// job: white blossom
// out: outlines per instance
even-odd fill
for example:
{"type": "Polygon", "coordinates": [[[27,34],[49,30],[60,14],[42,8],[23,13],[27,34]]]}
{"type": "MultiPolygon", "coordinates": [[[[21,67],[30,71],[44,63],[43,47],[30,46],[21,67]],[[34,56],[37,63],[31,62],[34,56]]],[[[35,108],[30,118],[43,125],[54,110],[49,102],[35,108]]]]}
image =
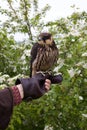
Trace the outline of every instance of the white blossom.
{"type": "Polygon", "coordinates": [[[26,60],[25,59],[22,63],[24,66],[26,64],[26,60]]]}
{"type": "Polygon", "coordinates": [[[16,72],[17,71],[16,66],[15,66],[13,70],[13,72],[16,72]]]}
{"type": "Polygon", "coordinates": [[[72,54],[67,54],[67,58],[72,58],[72,54]]]}
{"type": "Polygon", "coordinates": [[[26,56],[30,56],[30,54],[31,50],[25,50],[24,53],[26,56]]]}
{"type": "Polygon", "coordinates": [[[64,59],[59,58],[58,63],[57,61],[58,65],[58,66],[54,68],[54,71],[57,72],[58,72],[58,71],[64,64],[64,59]]]}
{"type": "Polygon", "coordinates": [[[2,83],[6,80],[5,79],[4,77],[0,77],[0,83],[2,83]]]}
{"type": "Polygon", "coordinates": [[[81,70],[78,70],[77,69],[76,74],[80,74],[81,72],[81,70]]]}
{"type": "Polygon", "coordinates": [[[2,84],[1,83],[0,88],[4,89],[4,88],[8,86],[6,84],[2,84]]]}
{"type": "Polygon", "coordinates": [[[83,68],[87,69],[87,64],[86,62],[83,66],[83,68]]]}
{"type": "Polygon", "coordinates": [[[21,57],[21,60],[25,60],[25,56],[24,53],[21,57]]]}
{"type": "Polygon", "coordinates": [[[67,70],[71,78],[74,77],[75,73],[75,71],[72,67],[70,70],[67,70]]]}
{"type": "Polygon", "coordinates": [[[82,114],[82,116],[87,118],[87,114],[82,114]]]}
{"type": "Polygon", "coordinates": [[[87,69],[87,63],[86,63],[83,61],[78,63],[77,62],[76,66],[81,66],[86,69],[87,69]]]}
{"type": "Polygon", "coordinates": [[[81,96],[79,96],[79,100],[83,100],[83,97],[81,96]]]}
{"type": "Polygon", "coordinates": [[[84,47],[87,45],[87,41],[84,41],[82,44],[83,48],[84,47]]]}
{"type": "Polygon", "coordinates": [[[84,62],[85,61],[80,61],[82,62],[79,62],[75,65],[78,66],[83,66],[84,62]]]}
{"type": "MultiPolygon", "coordinates": [[[[72,28],[70,33],[67,35],[71,35],[78,36],[80,35],[79,31],[72,28]]],[[[75,42],[75,39],[72,39],[72,42],[75,42]]]]}
{"type": "Polygon", "coordinates": [[[45,126],[44,130],[53,130],[53,127],[51,126],[45,126]]]}
{"type": "Polygon", "coordinates": [[[1,76],[0,77],[0,83],[3,83],[8,77],[9,79],[9,75],[5,74],[1,76]]]}
{"type": "Polygon", "coordinates": [[[22,75],[20,74],[16,76],[8,79],[7,81],[9,84],[13,84],[16,79],[22,77],[22,75]]]}
{"type": "Polygon", "coordinates": [[[75,42],[75,39],[71,39],[72,42],[75,42]]]}
{"type": "Polygon", "coordinates": [[[84,79],[84,82],[87,82],[87,79],[84,79]]]}
{"type": "Polygon", "coordinates": [[[87,34],[87,30],[84,30],[84,33],[87,34]]]}
{"type": "Polygon", "coordinates": [[[82,54],[82,58],[83,57],[87,56],[87,52],[86,52],[82,54]]]}

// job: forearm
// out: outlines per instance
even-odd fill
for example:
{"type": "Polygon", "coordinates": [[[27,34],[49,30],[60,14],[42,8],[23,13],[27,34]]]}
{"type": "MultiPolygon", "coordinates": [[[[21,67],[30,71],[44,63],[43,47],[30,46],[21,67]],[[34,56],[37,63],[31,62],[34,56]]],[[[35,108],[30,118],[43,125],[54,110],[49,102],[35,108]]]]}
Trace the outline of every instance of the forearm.
{"type": "Polygon", "coordinates": [[[11,118],[13,110],[13,107],[21,103],[23,101],[21,100],[26,100],[32,98],[30,99],[35,99],[39,98],[45,94],[45,92],[47,92],[50,88],[50,82],[51,84],[50,80],[44,80],[46,79],[42,76],[40,79],[40,75],[39,77],[31,78],[24,78],[17,80],[16,85],[13,86],[8,88],[3,88],[5,89],[0,90],[0,128],[1,130],[5,130],[7,127],[11,118]]]}
{"type": "Polygon", "coordinates": [[[16,85],[16,86],[18,89],[22,100],[24,97],[24,93],[22,84],[16,85]]]}
{"type": "Polygon", "coordinates": [[[1,90],[0,91],[0,130],[5,130],[7,127],[10,121],[12,115],[13,109],[14,106],[20,104],[24,96],[23,92],[23,88],[21,84],[11,87],[7,88],[5,88],[1,90]]]}
{"type": "Polygon", "coordinates": [[[23,92],[23,88],[21,84],[11,87],[7,88],[5,88],[1,90],[0,91],[0,130],[5,130],[7,127],[10,121],[12,115],[13,109],[14,106],[20,104],[24,96],[23,92]]]}
{"type": "Polygon", "coordinates": [[[5,88],[5,89],[0,90],[0,130],[3,130],[7,127],[11,117],[13,110],[13,97],[12,92],[9,88],[5,88]]]}

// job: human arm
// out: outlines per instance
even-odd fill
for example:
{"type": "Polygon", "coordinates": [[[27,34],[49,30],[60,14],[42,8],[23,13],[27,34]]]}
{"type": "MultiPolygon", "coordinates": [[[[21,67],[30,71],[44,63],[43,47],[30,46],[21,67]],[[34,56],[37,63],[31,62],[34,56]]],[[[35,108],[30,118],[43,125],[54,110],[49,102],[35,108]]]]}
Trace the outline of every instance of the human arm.
{"type": "Polygon", "coordinates": [[[50,77],[51,80],[50,82],[49,77],[50,76],[44,76],[41,74],[37,74],[35,77],[31,78],[27,78],[17,79],[16,83],[17,84],[12,87],[10,87],[0,90],[0,130],[5,130],[7,127],[10,121],[12,114],[13,111],[13,107],[21,103],[23,99],[24,100],[28,100],[40,98],[42,96],[47,92],[49,91],[51,82],[52,80],[52,83],[55,83],[57,81],[58,83],[62,81],[60,77],[61,76],[56,77],[57,80],[53,79],[53,77],[50,77]]]}
{"type": "MultiPolygon", "coordinates": [[[[23,101],[21,100],[26,100],[26,96],[25,94],[27,93],[24,93],[24,89],[28,89],[27,90],[32,92],[30,94],[29,92],[27,96],[31,97],[33,99],[35,95],[35,99],[39,98],[40,97],[46,92],[50,89],[50,80],[47,80],[47,78],[45,82],[45,78],[43,83],[44,87],[44,93],[42,93],[42,91],[40,89],[40,83],[39,83],[37,78],[33,83],[33,79],[29,78],[24,78],[22,79],[20,80],[22,81],[23,79],[23,82],[21,82],[21,83],[11,87],[2,89],[1,91],[0,89],[0,130],[5,130],[7,127],[10,121],[12,115],[13,109],[14,106],[19,104],[23,101]],[[27,87],[26,88],[22,88],[25,87],[25,86],[27,85],[27,87]],[[24,82],[28,81],[27,84],[24,82]],[[32,86],[33,88],[31,91],[32,86]],[[23,83],[23,86],[22,84],[22,83],[23,83]],[[35,91],[36,89],[36,93],[35,91]]],[[[40,79],[39,81],[41,81],[40,79]]]]}

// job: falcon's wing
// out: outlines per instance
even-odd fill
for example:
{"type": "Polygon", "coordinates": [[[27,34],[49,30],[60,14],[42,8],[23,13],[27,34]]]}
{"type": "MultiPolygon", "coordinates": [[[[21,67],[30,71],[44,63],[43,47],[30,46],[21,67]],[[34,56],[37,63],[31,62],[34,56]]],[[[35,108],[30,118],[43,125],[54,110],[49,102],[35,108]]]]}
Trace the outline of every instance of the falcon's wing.
{"type": "Polygon", "coordinates": [[[31,50],[31,54],[30,67],[30,77],[32,77],[32,65],[37,55],[38,47],[38,43],[35,43],[32,48],[31,50]]]}

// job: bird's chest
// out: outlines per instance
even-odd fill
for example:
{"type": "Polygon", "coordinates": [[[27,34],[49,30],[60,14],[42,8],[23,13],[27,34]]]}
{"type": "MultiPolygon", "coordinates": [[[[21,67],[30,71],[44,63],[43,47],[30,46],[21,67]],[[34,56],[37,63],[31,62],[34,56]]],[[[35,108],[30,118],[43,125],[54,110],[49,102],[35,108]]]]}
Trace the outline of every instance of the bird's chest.
{"type": "Polygon", "coordinates": [[[37,70],[40,70],[45,71],[51,68],[54,64],[56,60],[57,56],[57,50],[53,50],[53,49],[49,47],[44,47],[46,48],[38,48],[38,51],[35,61],[36,64],[35,65],[37,70]]]}

